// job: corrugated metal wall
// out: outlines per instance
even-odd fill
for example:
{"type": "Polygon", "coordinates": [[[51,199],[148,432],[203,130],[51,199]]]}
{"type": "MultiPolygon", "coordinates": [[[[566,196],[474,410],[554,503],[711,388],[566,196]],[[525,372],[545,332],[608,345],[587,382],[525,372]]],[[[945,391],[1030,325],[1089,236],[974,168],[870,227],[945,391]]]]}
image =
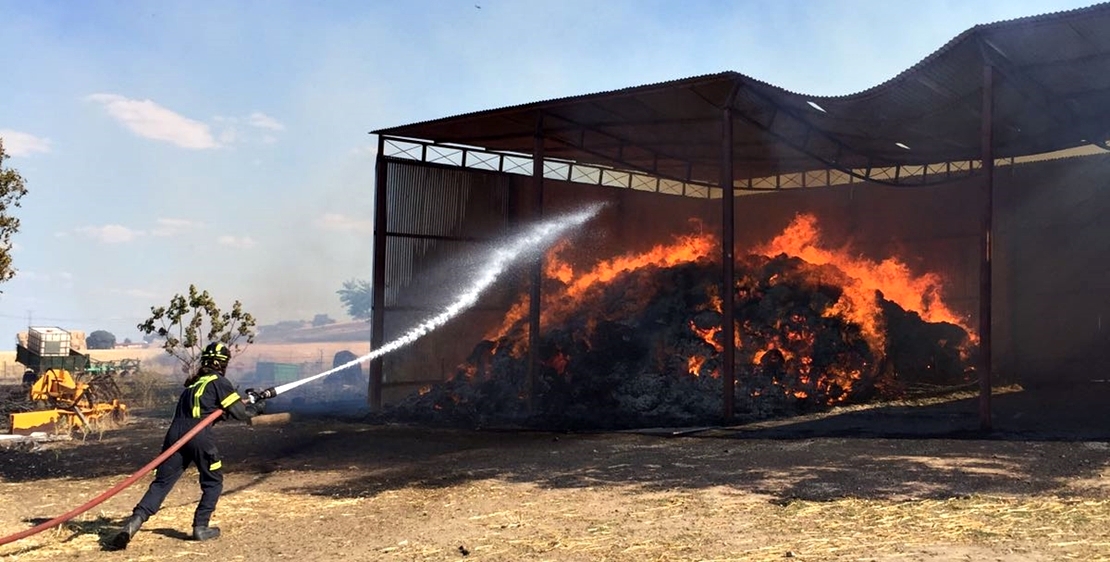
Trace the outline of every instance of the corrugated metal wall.
{"type": "Polygon", "coordinates": [[[510,178],[504,175],[468,170],[456,170],[404,162],[390,161],[387,170],[387,234],[385,306],[390,307],[422,308],[427,304],[414,299],[410,288],[421,271],[444,259],[462,252],[475,241],[485,240],[506,229],[510,218],[510,178]]]}
{"type": "Polygon", "coordinates": [[[1011,375],[1027,386],[1054,386],[1110,379],[1110,241],[1110,154],[1014,166],[996,175],[995,316],[996,368],[1011,375]]]}
{"type": "MultiPolygon", "coordinates": [[[[383,341],[390,341],[441,311],[467,285],[476,265],[470,256],[506,231],[513,220],[516,196],[509,176],[488,171],[449,168],[409,161],[387,160],[386,179],[387,207],[386,211],[385,308],[383,315],[383,341]]],[[[489,311],[490,302],[506,301],[509,297],[504,287],[496,287],[484,296],[482,305],[468,311],[435,333],[383,358],[383,399],[387,403],[427,382],[445,378],[483,334],[473,327],[495,322],[504,310],[489,311]]]]}

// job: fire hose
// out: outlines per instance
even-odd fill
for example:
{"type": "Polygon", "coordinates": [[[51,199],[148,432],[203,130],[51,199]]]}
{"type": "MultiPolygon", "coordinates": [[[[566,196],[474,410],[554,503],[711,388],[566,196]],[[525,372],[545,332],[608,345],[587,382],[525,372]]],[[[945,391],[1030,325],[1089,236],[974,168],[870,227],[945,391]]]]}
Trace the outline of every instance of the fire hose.
{"type": "MultiPolygon", "coordinates": [[[[217,409],[201,421],[168,448],[147,464],[124,480],[82,505],[64,514],[17,533],[0,538],[0,546],[28,537],[48,529],[56,527],[89,510],[110,498],[129,486],[159,465],[183,446],[197,434],[224,414],[225,409],[217,409]]],[[[246,390],[247,401],[253,404],[263,400],[275,397],[278,393],[278,389],[270,388],[262,391],[246,390]]],[[[287,390],[301,385],[288,383],[280,388],[287,390]]]]}
{"type": "Polygon", "coordinates": [[[160,464],[182,447],[198,433],[224,414],[224,410],[218,409],[201,421],[164,452],[127,478],[84,504],[68,512],[23,531],[4,537],[0,538],[0,546],[25,538],[62,524],[83,513],[105,501],[129,486],[160,464]]]}
{"type": "MultiPolygon", "coordinates": [[[[0,546],[20,540],[58,526],[104,502],[129,486],[155,468],[177,451],[197,434],[224,414],[224,409],[217,409],[201,421],[163,452],[144,466],[124,480],[83,504],[61,515],[30,528],[5,537],[0,537],[0,546]]],[[[314,376],[284,384],[280,386],[259,391],[250,390],[246,391],[248,401],[252,403],[275,397],[279,394],[379,355],[373,353],[314,376]]]]}
{"type": "MultiPolygon", "coordinates": [[[[144,466],[124,480],[83,504],[61,515],[25,530],[0,538],[0,546],[14,542],[60,525],[104,502],[129,486],[155,468],[177,451],[197,434],[224,414],[224,409],[217,409],[201,421],[163,452],[144,466]]],[[[246,392],[248,401],[252,403],[271,398],[316,379],[331,374],[351,365],[366,360],[364,357],[308,378],[284,384],[277,387],[258,391],[250,390],[246,392]]]]}
{"type": "MultiPolygon", "coordinates": [[[[316,375],[260,391],[247,390],[247,400],[252,403],[271,398],[310,382],[381,356],[409,344],[444,324],[475,303],[479,295],[492,285],[509,264],[521,256],[545,247],[569,229],[580,225],[594,216],[605,203],[595,203],[578,212],[551,218],[532,227],[531,231],[503,246],[496,249],[490,262],[470,287],[440,313],[419,324],[401,336],[363,356],[316,375]]],[[[133,483],[156,467],[224,413],[224,409],[217,409],[157,457],[126,479],[82,505],[66,513],[28,529],[0,539],[0,546],[28,537],[66,522],[107,500],[133,483]]]]}
{"type": "MultiPolygon", "coordinates": [[[[202,430],[224,414],[225,410],[217,409],[201,421],[163,452],[129,477],[82,505],[75,508],[68,512],[30,528],[5,537],[0,537],[0,546],[14,542],[60,525],[104,502],[129,486],[155,468],[177,451],[202,430]]],[[[388,346],[316,375],[259,391],[250,388],[245,392],[247,401],[253,404],[265,400],[341,370],[379,356],[400,346],[388,346]]]]}
{"type": "MultiPolygon", "coordinates": [[[[104,502],[132,484],[159,465],[183,446],[197,434],[224,414],[225,410],[219,408],[202,420],[168,448],[147,464],[124,480],[82,505],[64,514],[17,533],[0,538],[0,546],[31,536],[43,531],[60,525],[104,502]]],[[[278,389],[270,388],[262,391],[246,390],[248,402],[253,403],[274,397],[278,394],[278,389]]],[[[292,383],[288,383],[279,388],[286,390],[301,385],[292,383]]]]}

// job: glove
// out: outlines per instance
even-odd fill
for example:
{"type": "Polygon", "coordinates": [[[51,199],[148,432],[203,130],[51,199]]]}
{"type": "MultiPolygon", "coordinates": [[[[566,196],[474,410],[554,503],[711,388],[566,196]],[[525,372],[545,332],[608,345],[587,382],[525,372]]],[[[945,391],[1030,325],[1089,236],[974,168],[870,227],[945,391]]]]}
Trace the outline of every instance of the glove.
{"type": "Polygon", "coordinates": [[[265,410],[265,402],[260,402],[254,403],[249,403],[244,406],[247,413],[249,417],[254,417],[263,414],[265,410]]]}

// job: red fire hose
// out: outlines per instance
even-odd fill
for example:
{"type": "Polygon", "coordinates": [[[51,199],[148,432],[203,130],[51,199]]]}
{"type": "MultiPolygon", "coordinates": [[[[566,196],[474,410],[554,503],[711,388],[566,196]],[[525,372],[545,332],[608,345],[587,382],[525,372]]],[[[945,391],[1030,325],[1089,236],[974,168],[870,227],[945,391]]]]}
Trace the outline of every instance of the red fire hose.
{"type": "Polygon", "coordinates": [[[57,526],[83,513],[105,501],[133,483],[160,464],[167,458],[178,450],[204,428],[208,426],[223,414],[224,410],[218,409],[205,418],[170,447],[135,473],[106,491],[84,504],[64,514],[31,528],[0,539],[0,546],[28,537],[43,531],[57,526]]]}

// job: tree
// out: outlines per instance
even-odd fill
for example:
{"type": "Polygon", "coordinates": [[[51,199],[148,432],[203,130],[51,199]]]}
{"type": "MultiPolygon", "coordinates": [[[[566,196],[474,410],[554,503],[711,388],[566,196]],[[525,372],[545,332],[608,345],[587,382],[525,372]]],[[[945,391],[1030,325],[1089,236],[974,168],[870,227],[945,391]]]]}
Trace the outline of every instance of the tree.
{"type": "Polygon", "coordinates": [[[311,323],[313,327],[319,327],[334,324],[336,321],[332,319],[326,314],[316,314],[313,319],[311,323]]]}
{"type": "Polygon", "coordinates": [[[3,147],[3,139],[0,137],[0,282],[8,281],[13,277],[16,271],[12,266],[11,253],[12,235],[17,232],[20,226],[19,219],[9,214],[10,210],[14,207],[21,207],[20,200],[27,192],[24,179],[15,169],[9,168],[5,169],[3,163],[8,157],[3,147]]]}
{"type": "Polygon", "coordinates": [[[340,295],[341,302],[346,306],[349,316],[357,320],[368,320],[371,314],[372,298],[372,292],[370,283],[364,280],[352,279],[343,283],[343,288],[336,292],[340,295]]]}
{"type": "Polygon", "coordinates": [[[108,331],[102,330],[97,330],[90,333],[86,339],[86,344],[89,349],[110,349],[114,348],[116,341],[116,336],[108,331]]]}
{"type": "Polygon", "coordinates": [[[233,356],[239,353],[254,341],[256,321],[252,315],[243,311],[240,301],[235,300],[229,312],[222,312],[208,291],[199,291],[195,285],[190,285],[187,296],[177,294],[172,297],[168,307],[151,307],[151,317],[136,327],[140,332],[148,335],[155,334],[164,340],[163,349],[181,363],[184,373],[191,375],[194,371],[201,352],[210,342],[221,341],[229,347],[233,356]],[[245,343],[240,343],[240,339],[245,339],[245,343]]]}

